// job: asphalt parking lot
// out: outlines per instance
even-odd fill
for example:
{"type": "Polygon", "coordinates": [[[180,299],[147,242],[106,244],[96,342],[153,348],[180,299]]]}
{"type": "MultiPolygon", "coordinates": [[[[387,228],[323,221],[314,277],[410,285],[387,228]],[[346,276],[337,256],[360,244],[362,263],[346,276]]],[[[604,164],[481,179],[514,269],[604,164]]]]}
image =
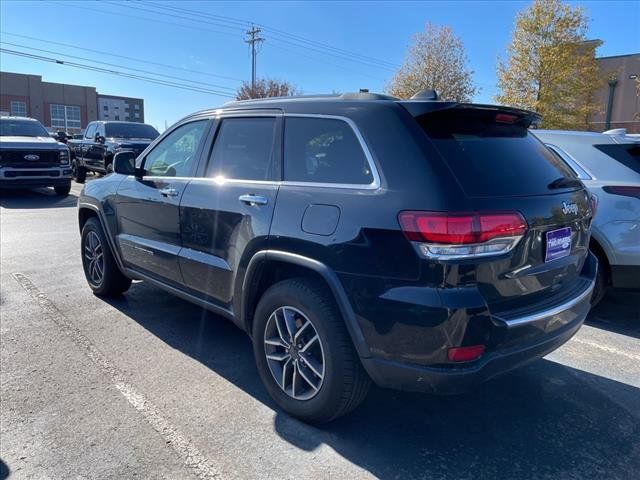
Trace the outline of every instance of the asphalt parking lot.
{"type": "Polygon", "coordinates": [[[0,193],[1,265],[0,379],[1,395],[0,438],[0,479],[7,478],[297,478],[480,479],[484,478],[635,479],[640,468],[640,293],[611,291],[572,341],[544,359],[489,383],[464,396],[436,397],[375,389],[357,412],[321,428],[307,426],[278,411],[262,386],[254,366],[249,339],[231,323],[144,283],[135,283],[125,297],[107,302],[94,296],[85,283],[80,261],[75,202],[81,186],[75,185],[69,198],[59,198],[46,190],[0,193]]]}

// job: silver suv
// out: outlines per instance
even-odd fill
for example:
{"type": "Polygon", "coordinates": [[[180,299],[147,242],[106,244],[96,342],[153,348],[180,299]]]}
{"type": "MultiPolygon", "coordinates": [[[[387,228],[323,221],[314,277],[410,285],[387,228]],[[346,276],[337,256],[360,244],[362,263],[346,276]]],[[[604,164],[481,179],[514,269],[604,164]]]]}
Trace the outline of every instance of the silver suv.
{"type": "Polygon", "coordinates": [[[624,130],[615,130],[605,133],[541,130],[534,130],[533,133],[568,164],[585,185],[598,199],[598,210],[592,226],[591,249],[599,260],[600,267],[592,301],[594,305],[604,296],[607,285],[623,288],[640,288],[640,137],[633,135],[627,135],[624,130]]]}

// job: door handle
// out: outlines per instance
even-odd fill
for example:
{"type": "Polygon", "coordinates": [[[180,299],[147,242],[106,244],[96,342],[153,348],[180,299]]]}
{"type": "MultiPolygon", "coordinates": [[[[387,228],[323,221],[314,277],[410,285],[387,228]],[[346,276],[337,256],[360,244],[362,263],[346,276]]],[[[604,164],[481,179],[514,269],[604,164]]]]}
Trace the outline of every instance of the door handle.
{"type": "Polygon", "coordinates": [[[159,191],[160,194],[166,197],[176,197],[179,193],[177,189],[169,187],[167,187],[160,190],[159,191]]]}
{"type": "Polygon", "coordinates": [[[252,194],[244,194],[239,197],[239,200],[244,203],[250,205],[265,205],[268,203],[268,199],[263,196],[252,194]]]}

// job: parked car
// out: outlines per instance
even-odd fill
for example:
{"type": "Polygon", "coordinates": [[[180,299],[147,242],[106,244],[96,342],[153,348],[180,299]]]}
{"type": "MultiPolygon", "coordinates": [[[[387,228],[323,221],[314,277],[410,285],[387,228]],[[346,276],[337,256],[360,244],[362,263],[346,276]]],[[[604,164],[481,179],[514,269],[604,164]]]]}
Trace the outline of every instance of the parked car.
{"type": "Polygon", "coordinates": [[[68,195],[71,187],[71,173],[69,149],[63,144],[50,137],[44,126],[36,119],[24,117],[7,117],[0,117],[0,188],[53,187],[57,195],[68,195]]]}
{"type": "Polygon", "coordinates": [[[124,150],[130,150],[137,154],[143,151],[159,134],[152,126],[136,122],[112,121],[96,121],[88,124],[82,139],[70,142],[72,161],[73,175],[75,180],[80,183],[84,182],[88,171],[104,174],[108,173],[115,153],[124,150]]]}
{"type": "Polygon", "coordinates": [[[534,134],[549,146],[551,150],[565,161],[586,186],[598,199],[598,211],[593,223],[590,247],[599,260],[598,275],[592,301],[594,305],[603,298],[607,286],[640,289],[640,138],[627,135],[624,130],[613,130],[605,133],[535,130],[534,134]]]}
{"type": "Polygon", "coordinates": [[[384,95],[361,93],[322,97],[305,97],[237,102],[189,116],[166,131],[135,160],[131,151],[114,155],[114,174],[85,185],[79,201],[82,261],[89,286],[98,295],[116,295],[128,290],[132,279],[141,279],[230,319],[252,337],[257,369],[266,388],[280,408],[307,422],[325,422],[349,412],[364,399],[371,380],[383,387],[441,393],[459,392],[556,349],[578,330],[589,310],[597,263],[588,250],[593,207],[588,192],[565,165],[527,130],[537,114],[512,108],[420,100],[404,101],[384,95]]]}

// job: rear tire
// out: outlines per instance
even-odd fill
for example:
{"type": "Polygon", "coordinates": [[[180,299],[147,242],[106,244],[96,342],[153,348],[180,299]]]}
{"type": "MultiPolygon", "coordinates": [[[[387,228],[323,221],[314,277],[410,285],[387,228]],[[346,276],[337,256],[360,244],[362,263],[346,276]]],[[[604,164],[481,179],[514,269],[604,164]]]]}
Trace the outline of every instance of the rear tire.
{"type": "Polygon", "coordinates": [[[99,296],[117,296],[128,290],[131,284],[131,279],[122,274],[117,265],[112,253],[101,225],[97,217],[92,217],[87,220],[82,230],[81,239],[81,251],[83,267],[87,281],[95,294],[99,296]]]}
{"type": "Polygon", "coordinates": [[[279,407],[294,417],[306,422],[319,424],[333,420],[355,409],[365,398],[371,382],[361,364],[339,311],[331,295],[323,284],[302,278],[282,281],[270,287],[261,298],[255,312],[252,336],[257,367],[261,378],[269,393],[279,407]],[[290,342],[290,334],[282,329],[288,344],[294,344],[294,353],[283,345],[274,347],[264,341],[278,336],[273,326],[276,312],[284,312],[283,307],[296,314],[292,319],[297,332],[305,331],[294,342],[290,342]],[[278,372],[273,360],[267,360],[267,349],[271,356],[290,353],[289,357],[296,360],[296,377],[291,372],[286,381],[281,372],[287,368],[284,360],[278,372]],[[313,343],[317,355],[322,355],[322,369],[317,361],[314,368],[302,356],[310,354],[310,349],[304,352],[305,345],[313,343]],[[293,384],[296,378],[299,386],[307,390],[294,399],[293,384]],[[311,374],[317,370],[321,370],[322,376],[311,374]],[[303,376],[312,378],[313,382],[306,381],[303,376]],[[309,320],[309,326],[303,327],[309,320]],[[317,335],[317,340],[312,338],[317,335]]]}
{"type": "Polygon", "coordinates": [[[55,193],[60,196],[66,196],[70,193],[71,187],[70,183],[69,185],[59,186],[55,186],[54,189],[55,193]]]}
{"type": "Polygon", "coordinates": [[[598,260],[598,266],[596,275],[594,288],[591,299],[591,308],[595,307],[605,296],[609,283],[609,265],[607,260],[602,253],[597,250],[597,248],[591,248],[590,251],[595,255],[598,260]]]}

